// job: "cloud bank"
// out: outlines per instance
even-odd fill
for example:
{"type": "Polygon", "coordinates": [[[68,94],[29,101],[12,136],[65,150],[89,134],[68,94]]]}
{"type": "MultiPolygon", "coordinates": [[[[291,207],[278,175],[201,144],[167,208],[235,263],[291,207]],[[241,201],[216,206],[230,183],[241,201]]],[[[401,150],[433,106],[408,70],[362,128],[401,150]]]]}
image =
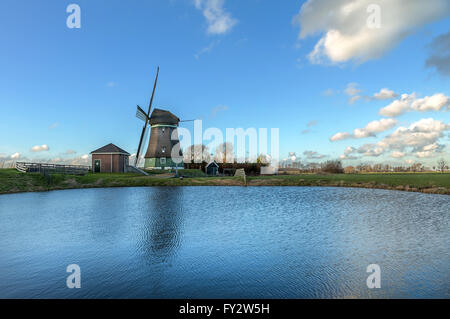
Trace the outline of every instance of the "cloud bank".
{"type": "Polygon", "coordinates": [[[316,34],[322,34],[313,50],[308,57],[311,63],[319,64],[328,62],[335,63],[345,62],[351,60],[362,62],[380,57],[394,47],[410,34],[424,25],[438,20],[450,14],[450,0],[395,0],[309,0],[301,6],[300,12],[292,20],[300,26],[299,39],[316,34]],[[373,27],[368,20],[379,11],[379,27],[373,27]]]}

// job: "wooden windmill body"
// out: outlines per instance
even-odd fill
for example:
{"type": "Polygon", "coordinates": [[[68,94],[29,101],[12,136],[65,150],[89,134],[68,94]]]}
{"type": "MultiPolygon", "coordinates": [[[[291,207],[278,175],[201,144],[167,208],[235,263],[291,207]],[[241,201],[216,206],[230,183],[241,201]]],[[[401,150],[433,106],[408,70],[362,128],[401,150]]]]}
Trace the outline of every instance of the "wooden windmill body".
{"type": "Polygon", "coordinates": [[[137,106],[136,116],[145,122],[141,135],[135,161],[137,167],[143,142],[145,142],[145,138],[148,126],[150,126],[150,137],[146,153],[144,157],[145,161],[144,166],[145,169],[176,169],[183,168],[184,164],[182,158],[182,152],[180,148],[177,128],[181,120],[169,111],[156,108],[150,113],[159,73],[159,66],[157,72],[149,107],[147,114],[141,107],[137,106]]]}

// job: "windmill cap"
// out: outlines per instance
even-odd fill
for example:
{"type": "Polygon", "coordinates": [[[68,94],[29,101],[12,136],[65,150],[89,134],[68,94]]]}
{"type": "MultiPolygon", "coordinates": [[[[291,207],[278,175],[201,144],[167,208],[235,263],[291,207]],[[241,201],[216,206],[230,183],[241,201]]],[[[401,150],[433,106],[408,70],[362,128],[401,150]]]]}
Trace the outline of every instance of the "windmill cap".
{"type": "Polygon", "coordinates": [[[180,121],[180,119],[169,111],[155,108],[151,115],[150,120],[150,125],[164,124],[173,125],[177,125],[180,121]]]}

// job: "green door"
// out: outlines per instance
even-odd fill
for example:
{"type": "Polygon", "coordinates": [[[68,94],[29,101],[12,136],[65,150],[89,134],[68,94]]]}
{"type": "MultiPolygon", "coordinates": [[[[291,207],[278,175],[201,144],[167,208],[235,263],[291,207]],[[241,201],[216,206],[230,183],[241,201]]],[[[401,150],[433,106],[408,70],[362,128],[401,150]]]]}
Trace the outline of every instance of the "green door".
{"type": "Polygon", "coordinates": [[[99,160],[94,160],[94,171],[95,173],[99,173],[100,171],[100,165],[101,161],[99,160]]]}

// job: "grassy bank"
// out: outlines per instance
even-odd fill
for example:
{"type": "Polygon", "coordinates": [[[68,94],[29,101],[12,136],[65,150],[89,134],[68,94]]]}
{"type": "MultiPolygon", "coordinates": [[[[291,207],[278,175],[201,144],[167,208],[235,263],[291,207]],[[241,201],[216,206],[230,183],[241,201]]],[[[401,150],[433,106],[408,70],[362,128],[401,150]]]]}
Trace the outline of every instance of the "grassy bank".
{"type": "Polygon", "coordinates": [[[310,174],[277,176],[268,176],[248,177],[247,182],[248,186],[264,185],[289,186],[334,186],[349,187],[372,188],[389,189],[442,194],[450,194],[450,174],[432,173],[383,173],[375,174],[371,173],[369,174],[310,174]]]}
{"type": "MultiPolygon", "coordinates": [[[[204,177],[203,173],[190,170],[181,171],[182,174],[190,177],[182,179],[172,178],[167,174],[153,174],[149,177],[135,174],[126,174],[104,173],[81,176],[54,174],[49,179],[39,174],[30,174],[20,173],[13,169],[0,169],[0,194],[9,193],[81,188],[110,187],[164,186],[245,186],[244,179],[237,177],[204,177]]],[[[432,173],[409,173],[403,174],[395,173],[393,174],[332,174],[322,175],[312,174],[247,177],[247,186],[335,186],[392,189],[399,190],[443,194],[450,194],[450,174],[432,173]]]]}

